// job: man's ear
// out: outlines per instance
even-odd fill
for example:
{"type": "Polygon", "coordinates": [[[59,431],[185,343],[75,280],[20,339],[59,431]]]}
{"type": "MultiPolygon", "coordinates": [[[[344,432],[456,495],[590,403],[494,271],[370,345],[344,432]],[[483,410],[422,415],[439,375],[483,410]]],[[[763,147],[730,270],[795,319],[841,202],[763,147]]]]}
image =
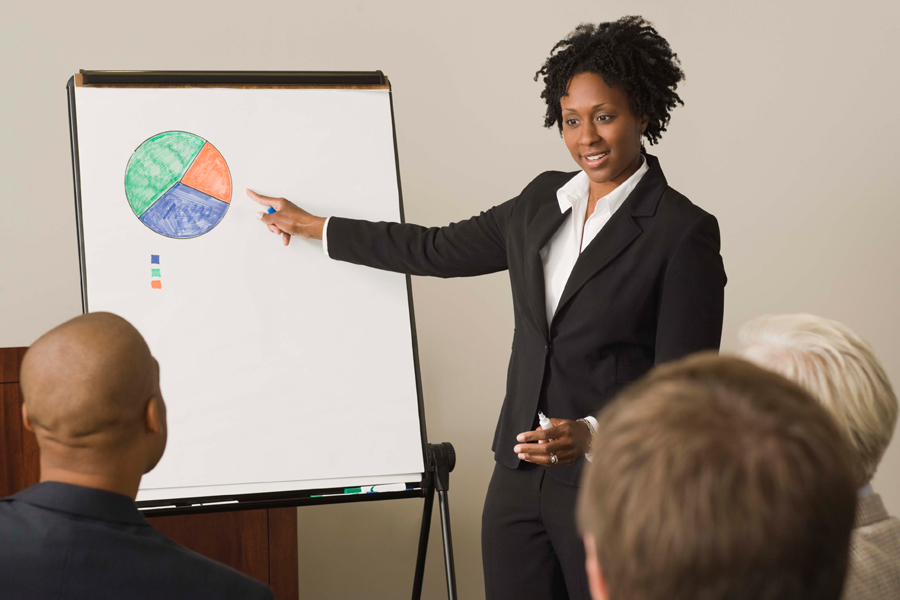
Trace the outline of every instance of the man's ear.
{"type": "Polygon", "coordinates": [[[144,420],[146,429],[154,434],[159,434],[165,432],[165,411],[160,398],[155,396],[150,398],[145,407],[144,420]]]}
{"type": "Polygon", "coordinates": [[[589,585],[591,595],[594,600],[608,600],[608,590],[602,573],[602,569],[597,555],[595,538],[590,534],[584,534],[583,538],[586,557],[585,564],[589,585]]]}
{"type": "Polygon", "coordinates": [[[34,433],[34,427],[28,415],[27,406],[23,403],[21,409],[22,420],[24,428],[28,431],[34,433]]]}

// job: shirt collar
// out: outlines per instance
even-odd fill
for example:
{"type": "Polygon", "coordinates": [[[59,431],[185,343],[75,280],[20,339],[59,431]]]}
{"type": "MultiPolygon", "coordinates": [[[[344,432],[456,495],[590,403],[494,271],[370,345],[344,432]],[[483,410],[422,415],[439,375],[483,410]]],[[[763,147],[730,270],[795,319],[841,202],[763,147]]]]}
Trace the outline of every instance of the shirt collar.
{"type": "Polygon", "coordinates": [[[133,500],[127,496],[103,490],[58,482],[43,482],[30,487],[6,499],[19,501],[56,511],[107,521],[143,525],[149,525],[139,512],[133,500]]]}
{"type": "MultiPolygon", "coordinates": [[[[561,214],[572,208],[573,210],[578,204],[587,202],[590,190],[590,181],[586,173],[582,170],[573,177],[557,191],[557,196],[561,214]]],[[[641,165],[633,175],[606,196],[600,199],[606,201],[610,213],[614,213],[625,201],[640,181],[644,174],[649,171],[648,161],[641,155],[641,165]]]]}

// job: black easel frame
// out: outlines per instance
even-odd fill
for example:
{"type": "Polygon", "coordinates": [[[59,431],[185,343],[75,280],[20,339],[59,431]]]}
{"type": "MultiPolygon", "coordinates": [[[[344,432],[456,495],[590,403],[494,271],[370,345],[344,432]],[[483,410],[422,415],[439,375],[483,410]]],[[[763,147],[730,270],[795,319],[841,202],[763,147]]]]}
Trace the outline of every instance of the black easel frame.
{"type": "Polygon", "coordinates": [[[412,600],[420,600],[424,574],[425,562],[430,531],[435,490],[438,494],[442,530],[445,570],[448,595],[449,600],[458,600],[450,521],[450,514],[448,493],[449,489],[449,474],[455,466],[456,460],[455,451],[450,443],[445,442],[440,444],[429,444],[427,449],[428,457],[426,478],[425,499],[414,580],[412,600]]]}
{"type": "MultiPolygon", "coordinates": [[[[425,499],[413,589],[413,600],[420,599],[435,491],[439,499],[448,594],[449,600],[457,600],[457,594],[452,546],[448,493],[450,472],[455,467],[455,453],[450,443],[428,444],[427,438],[411,282],[408,274],[406,278],[423,460],[426,469],[420,482],[408,482],[406,491],[360,494],[345,494],[342,488],[190,498],[139,502],[138,507],[153,516],[189,514],[342,503],[421,497],[425,499]]],[[[218,87],[348,88],[386,87],[389,92],[396,173],[401,223],[405,221],[392,98],[389,81],[381,71],[347,72],[219,71],[110,71],[82,70],[67,82],[68,109],[83,313],[89,312],[88,302],[75,86],[118,87],[218,87]]]]}

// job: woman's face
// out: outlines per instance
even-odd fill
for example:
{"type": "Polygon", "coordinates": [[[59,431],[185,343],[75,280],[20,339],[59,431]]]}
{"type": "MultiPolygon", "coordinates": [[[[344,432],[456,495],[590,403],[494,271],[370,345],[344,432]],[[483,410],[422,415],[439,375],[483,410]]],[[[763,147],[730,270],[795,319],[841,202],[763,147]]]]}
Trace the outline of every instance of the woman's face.
{"type": "Polygon", "coordinates": [[[638,119],[633,113],[629,98],[621,86],[608,86],[599,74],[587,72],[576,75],[569,81],[567,92],[560,100],[562,112],[564,140],[574,160],[585,172],[593,183],[592,188],[609,192],[629,178],[641,164],[639,158],[641,136],[648,122],[648,117],[638,119]]]}

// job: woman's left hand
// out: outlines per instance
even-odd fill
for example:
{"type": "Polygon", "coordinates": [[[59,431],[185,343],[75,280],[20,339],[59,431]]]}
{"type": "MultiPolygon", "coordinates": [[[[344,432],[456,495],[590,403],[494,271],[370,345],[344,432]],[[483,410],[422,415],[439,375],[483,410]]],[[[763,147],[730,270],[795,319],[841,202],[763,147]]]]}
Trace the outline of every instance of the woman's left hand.
{"type": "Polygon", "coordinates": [[[588,427],[583,423],[572,420],[551,418],[552,427],[545,430],[539,427],[533,431],[523,432],[516,437],[520,443],[513,447],[519,459],[541,465],[550,466],[561,466],[573,463],[584,455],[590,446],[591,436],[588,427]],[[557,457],[557,462],[553,464],[551,453],[557,457]]]}

